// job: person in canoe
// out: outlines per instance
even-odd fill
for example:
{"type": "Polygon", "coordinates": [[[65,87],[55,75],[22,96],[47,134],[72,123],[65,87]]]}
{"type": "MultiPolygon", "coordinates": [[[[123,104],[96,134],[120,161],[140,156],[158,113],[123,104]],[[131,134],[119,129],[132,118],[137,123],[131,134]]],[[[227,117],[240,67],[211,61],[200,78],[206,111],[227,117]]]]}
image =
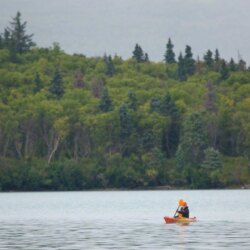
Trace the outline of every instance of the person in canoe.
{"type": "Polygon", "coordinates": [[[184,201],[183,201],[180,211],[178,211],[178,214],[182,216],[178,216],[180,217],[189,218],[189,209],[186,202],[184,201]]]}
{"type": "Polygon", "coordinates": [[[176,212],[174,216],[175,218],[179,217],[179,218],[183,217],[185,218],[189,218],[189,209],[186,202],[184,200],[180,199],[179,201],[179,205],[176,212]],[[177,212],[177,216],[176,214],[177,212]]]}
{"type": "Polygon", "coordinates": [[[195,217],[189,217],[189,209],[187,203],[181,199],[179,201],[178,207],[173,217],[169,216],[165,216],[164,219],[167,224],[174,223],[183,223],[196,222],[197,220],[197,218],[195,217]]]}

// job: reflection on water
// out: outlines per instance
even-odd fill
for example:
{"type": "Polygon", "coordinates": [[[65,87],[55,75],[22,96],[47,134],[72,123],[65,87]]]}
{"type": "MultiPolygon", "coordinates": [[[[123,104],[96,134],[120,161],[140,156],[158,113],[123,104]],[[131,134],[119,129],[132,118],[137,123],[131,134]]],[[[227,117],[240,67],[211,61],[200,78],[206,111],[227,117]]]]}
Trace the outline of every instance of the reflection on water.
{"type": "MultiPolygon", "coordinates": [[[[183,197],[178,192],[143,192],[91,193],[63,193],[25,194],[0,194],[0,249],[25,249],[29,250],[44,249],[67,249],[71,250],[86,249],[185,249],[250,249],[250,242],[249,217],[241,217],[237,216],[242,211],[245,215],[249,204],[243,203],[243,207],[234,207],[234,217],[224,219],[223,213],[219,214],[224,208],[218,203],[212,203],[217,214],[217,218],[214,213],[205,213],[205,208],[208,203],[204,197],[201,205],[196,201],[201,201],[202,194],[192,192],[189,199],[192,208],[199,207],[202,212],[191,215],[197,215],[199,221],[187,224],[165,224],[163,219],[166,210],[175,211],[174,209],[168,209],[168,202],[176,201],[176,197],[183,197]]],[[[204,195],[210,199],[223,199],[215,192],[204,195]]],[[[239,198],[239,193],[230,193],[221,204],[225,203],[234,196],[239,198]]],[[[242,201],[249,202],[248,193],[242,193],[242,201]]],[[[185,197],[191,194],[186,191],[185,197]]],[[[233,211],[226,212],[232,215],[233,211]]]]}

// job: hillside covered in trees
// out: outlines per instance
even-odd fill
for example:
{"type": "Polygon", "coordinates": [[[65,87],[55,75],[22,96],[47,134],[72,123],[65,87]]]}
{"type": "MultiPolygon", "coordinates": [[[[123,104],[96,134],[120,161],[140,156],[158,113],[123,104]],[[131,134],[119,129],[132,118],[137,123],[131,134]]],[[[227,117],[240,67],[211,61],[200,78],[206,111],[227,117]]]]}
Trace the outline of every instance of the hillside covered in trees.
{"type": "Polygon", "coordinates": [[[159,186],[198,188],[210,188],[237,187],[250,184],[250,71],[242,59],[236,62],[232,58],[229,62],[220,57],[219,51],[206,50],[202,58],[194,59],[191,46],[187,45],[177,57],[171,38],[166,43],[166,49],[163,53],[164,62],[152,62],[149,55],[137,44],[131,50],[131,58],[126,60],[118,56],[106,55],[89,59],[82,54],[68,55],[55,42],[51,48],[37,48],[30,35],[26,35],[26,22],[22,23],[21,14],[17,14],[0,36],[0,189],[4,191],[9,190],[76,190],[100,188],[147,188],[159,186]]]}

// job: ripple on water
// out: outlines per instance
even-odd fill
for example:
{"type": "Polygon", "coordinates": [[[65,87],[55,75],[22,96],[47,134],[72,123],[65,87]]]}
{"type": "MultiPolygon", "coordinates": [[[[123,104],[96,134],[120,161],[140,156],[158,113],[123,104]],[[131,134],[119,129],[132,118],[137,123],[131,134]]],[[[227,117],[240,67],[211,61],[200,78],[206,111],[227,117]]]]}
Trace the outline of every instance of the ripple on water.
{"type": "Polygon", "coordinates": [[[132,223],[115,224],[109,223],[95,224],[80,222],[72,222],[68,221],[63,223],[44,223],[26,222],[19,224],[12,224],[5,223],[0,226],[0,249],[30,249],[34,250],[39,249],[125,249],[217,249],[250,249],[250,242],[249,227],[248,223],[211,222],[211,223],[201,221],[196,223],[192,223],[188,225],[176,224],[166,225],[168,224],[132,223]]]}

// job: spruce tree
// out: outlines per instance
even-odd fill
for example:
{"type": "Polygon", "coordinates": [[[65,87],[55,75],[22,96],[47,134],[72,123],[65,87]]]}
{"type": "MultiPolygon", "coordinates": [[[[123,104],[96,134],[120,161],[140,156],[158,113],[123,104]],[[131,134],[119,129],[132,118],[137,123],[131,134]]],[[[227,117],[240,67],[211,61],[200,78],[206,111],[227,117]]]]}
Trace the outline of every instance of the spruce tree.
{"type": "Polygon", "coordinates": [[[217,64],[220,60],[220,55],[218,49],[216,49],[215,52],[215,56],[214,60],[217,64]]]}
{"type": "Polygon", "coordinates": [[[220,70],[221,64],[221,60],[220,55],[218,49],[215,50],[214,63],[214,70],[217,72],[221,71],[220,70]]]}
{"type": "Polygon", "coordinates": [[[246,69],[246,62],[242,59],[240,59],[238,63],[238,70],[243,71],[247,70],[246,69]]]}
{"type": "Polygon", "coordinates": [[[21,20],[21,13],[17,12],[16,16],[14,17],[12,22],[10,22],[10,27],[7,28],[5,32],[5,40],[4,38],[5,47],[11,50],[13,50],[14,49],[16,53],[23,53],[29,50],[34,46],[35,46],[35,44],[32,40],[33,34],[29,35],[26,34],[26,28],[27,22],[22,23],[21,20]],[[11,40],[12,42],[11,47],[9,41],[11,40]],[[8,35],[6,32],[7,30],[9,33],[8,35]]]}
{"type": "Polygon", "coordinates": [[[105,54],[104,59],[106,70],[106,75],[110,76],[114,76],[113,75],[115,71],[115,70],[112,58],[109,54],[109,56],[106,56],[105,54]]]}
{"type": "Polygon", "coordinates": [[[173,50],[174,46],[172,43],[170,37],[166,46],[166,52],[164,56],[164,58],[165,62],[171,64],[176,63],[175,56],[175,54],[173,50]]]}
{"type": "Polygon", "coordinates": [[[145,53],[144,58],[144,62],[149,62],[149,58],[148,53],[145,53]]]}
{"type": "Polygon", "coordinates": [[[214,61],[213,56],[213,52],[212,54],[211,50],[208,50],[206,54],[204,56],[204,61],[207,67],[210,68],[213,66],[214,61]]]}
{"type": "Polygon", "coordinates": [[[55,97],[59,99],[60,98],[63,96],[64,92],[62,77],[60,71],[57,69],[56,68],[52,81],[51,80],[51,85],[49,89],[49,90],[52,94],[55,97]]]}
{"type": "Polygon", "coordinates": [[[229,71],[226,63],[225,60],[222,60],[220,67],[220,80],[226,80],[229,76],[229,71]]]}
{"type": "Polygon", "coordinates": [[[181,52],[178,58],[178,61],[177,76],[180,81],[185,81],[187,78],[187,74],[185,61],[182,55],[182,54],[181,52]]]}
{"type": "Polygon", "coordinates": [[[195,60],[193,58],[193,54],[190,46],[188,45],[187,45],[185,50],[185,54],[184,59],[185,68],[187,75],[193,75],[195,72],[195,60]]]}
{"type": "Polygon", "coordinates": [[[202,164],[202,167],[207,170],[210,171],[216,170],[221,168],[222,166],[222,161],[221,161],[219,152],[213,148],[210,147],[205,150],[204,149],[205,157],[205,158],[202,164]]]}
{"type": "Polygon", "coordinates": [[[232,57],[229,63],[229,70],[233,72],[237,70],[237,66],[234,61],[232,57]]]}
{"type": "Polygon", "coordinates": [[[135,48],[133,52],[133,58],[139,63],[141,63],[145,61],[145,56],[143,51],[141,47],[137,44],[136,43],[135,48]]]}
{"type": "Polygon", "coordinates": [[[120,136],[122,140],[123,141],[131,135],[132,133],[133,128],[132,119],[131,115],[129,113],[126,105],[122,105],[119,110],[120,124],[120,136]]]}
{"type": "Polygon", "coordinates": [[[184,122],[184,126],[183,131],[178,148],[176,158],[177,156],[177,163],[179,167],[184,167],[187,165],[194,166],[192,167],[197,166],[202,162],[203,158],[203,151],[205,150],[207,143],[207,134],[205,129],[205,123],[203,117],[201,113],[193,112],[184,122]]]}
{"type": "Polygon", "coordinates": [[[161,103],[160,110],[162,115],[169,116],[172,118],[177,119],[177,118],[179,115],[178,109],[172,97],[168,91],[163,98],[163,99],[161,103]]]}
{"type": "Polygon", "coordinates": [[[176,151],[179,142],[180,124],[180,116],[179,111],[172,97],[169,92],[164,96],[164,97],[161,104],[161,114],[165,116],[167,116],[171,118],[171,122],[169,126],[164,133],[162,142],[163,144],[163,149],[166,153],[167,157],[170,157],[174,155],[176,151]]]}
{"type": "Polygon", "coordinates": [[[0,33],[0,49],[4,49],[4,41],[2,35],[0,33]]]}

